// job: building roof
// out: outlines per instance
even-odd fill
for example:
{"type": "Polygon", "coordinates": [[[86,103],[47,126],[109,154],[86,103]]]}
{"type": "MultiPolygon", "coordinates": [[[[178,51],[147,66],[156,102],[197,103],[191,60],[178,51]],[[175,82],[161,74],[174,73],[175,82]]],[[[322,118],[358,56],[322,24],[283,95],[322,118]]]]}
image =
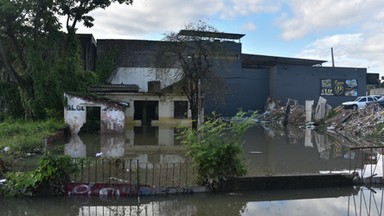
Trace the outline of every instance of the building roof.
{"type": "Polygon", "coordinates": [[[139,87],[138,85],[134,85],[116,84],[113,84],[109,85],[104,85],[91,87],[90,90],[92,92],[102,93],[105,92],[124,92],[135,93],[139,92],[139,87]]]}
{"type": "Polygon", "coordinates": [[[227,39],[238,40],[242,38],[245,34],[228,33],[218,32],[199,31],[195,30],[182,30],[177,34],[184,36],[192,36],[203,37],[221,39],[227,39]]]}
{"type": "Polygon", "coordinates": [[[242,54],[241,57],[242,66],[245,68],[249,68],[272,67],[278,64],[294,65],[298,65],[311,66],[320,65],[327,61],[321,60],[306,59],[296,58],[282,57],[274,56],[258,55],[246,54],[242,54]]]}

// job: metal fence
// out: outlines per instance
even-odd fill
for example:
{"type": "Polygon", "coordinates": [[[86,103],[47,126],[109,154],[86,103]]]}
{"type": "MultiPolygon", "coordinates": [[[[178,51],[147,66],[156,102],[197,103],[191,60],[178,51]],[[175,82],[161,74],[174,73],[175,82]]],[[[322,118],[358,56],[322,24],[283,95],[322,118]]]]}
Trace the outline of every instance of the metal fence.
{"type": "Polygon", "coordinates": [[[80,172],[70,177],[72,182],[87,183],[93,182],[112,183],[126,183],[156,187],[186,187],[193,186],[193,178],[195,171],[191,163],[152,163],[148,162],[142,163],[138,160],[120,158],[116,159],[110,158],[74,158],[73,161],[79,165],[80,172]]]}
{"type": "Polygon", "coordinates": [[[384,162],[383,158],[384,154],[384,147],[354,147],[350,148],[350,152],[349,156],[351,160],[350,169],[355,176],[356,181],[366,184],[384,184],[384,162]]]}

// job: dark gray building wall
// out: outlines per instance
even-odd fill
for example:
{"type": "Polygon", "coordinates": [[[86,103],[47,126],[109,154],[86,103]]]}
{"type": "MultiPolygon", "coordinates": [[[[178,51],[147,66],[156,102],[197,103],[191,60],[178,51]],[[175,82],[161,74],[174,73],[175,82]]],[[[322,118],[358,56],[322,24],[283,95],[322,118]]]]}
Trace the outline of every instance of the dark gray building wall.
{"type": "MultiPolygon", "coordinates": [[[[304,65],[295,65],[295,61],[287,65],[276,63],[276,66],[272,66],[276,62],[264,62],[263,58],[255,65],[252,64],[243,66],[240,58],[241,52],[241,43],[216,41],[213,43],[218,43],[226,47],[230,60],[226,59],[216,59],[215,72],[222,79],[225,84],[217,90],[209,87],[214,85],[212,80],[202,83],[207,90],[205,97],[205,114],[210,114],[214,111],[224,116],[233,116],[239,109],[248,110],[259,110],[264,111],[265,101],[268,96],[280,100],[282,106],[286,103],[288,98],[297,99],[300,104],[304,105],[306,100],[314,100],[316,104],[321,92],[320,80],[328,78],[333,79],[356,79],[358,82],[358,95],[365,95],[366,83],[366,68],[315,67],[304,65]]],[[[169,44],[171,42],[158,41],[136,40],[98,40],[97,45],[97,55],[100,58],[112,49],[117,50],[117,67],[153,67],[153,60],[154,56],[159,50],[161,46],[169,44]]],[[[335,107],[348,100],[352,100],[356,97],[340,96],[323,96],[331,106],[335,107]]],[[[266,58],[279,60],[278,57],[270,58],[266,58]]],[[[301,60],[296,64],[303,64],[301,60]]]]}
{"type": "Polygon", "coordinates": [[[96,67],[96,50],[97,50],[96,46],[96,42],[92,34],[78,34],[78,36],[80,43],[81,50],[80,51],[80,55],[83,62],[84,69],[87,70],[94,71],[96,67]]]}
{"type": "Polygon", "coordinates": [[[233,67],[230,73],[222,74],[221,77],[225,84],[225,91],[222,91],[224,97],[222,103],[216,104],[211,104],[214,102],[213,97],[217,97],[217,95],[210,95],[208,92],[206,99],[206,106],[205,108],[206,114],[212,113],[214,111],[224,116],[233,116],[240,108],[244,111],[253,110],[259,110],[263,111],[266,99],[268,97],[269,79],[269,73],[268,69],[243,69],[239,67],[233,67]]]}
{"type": "MultiPolygon", "coordinates": [[[[358,96],[366,95],[366,68],[350,68],[328,67],[292,66],[294,65],[277,65],[270,70],[271,75],[270,78],[270,97],[281,100],[282,105],[286,103],[288,98],[294,99],[298,100],[300,104],[304,105],[306,100],[314,100],[316,104],[321,93],[321,79],[340,79],[338,80],[356,79],[358,83],[358,96]]],[[[332,107],[339,106],[342,102],[355,99],[357,97],[351,96],[338,96],[334,95],[332,96],[322,95],[332,107]]]]}
{"type": "MultiPolygon", "coordinates": [[[[117,67],[153,67],[154,59],[159,52],[168,49],[164,47],[170,46],[173,42],[161,41],[139,40],[108,39],[98,39],[97,42],[97,55],[99,59],[110,52],[116,52],[117,58],[117,67]]],[[[231,59],[236,60],[238,59],[241,53],[241,44],[229,41],[219,42],[221,41],[214,41],[214,47],[219,50],[221,49],[228,51],[227,55],[231,57],[231,59]]],[[[187,52],[189,50],[184,50],[187,52]]]]}
{"type": "Polygon", "coordinates": [[[116,53],[117,57],[117,67],[152,67],[154,55],[158,52],[160,46],[167,44],[168,42],[159,41],[137,40],[128,40],[106,39],[97,40],[97,54],[99,59],[101,59],[110,52],[116,53]]]}

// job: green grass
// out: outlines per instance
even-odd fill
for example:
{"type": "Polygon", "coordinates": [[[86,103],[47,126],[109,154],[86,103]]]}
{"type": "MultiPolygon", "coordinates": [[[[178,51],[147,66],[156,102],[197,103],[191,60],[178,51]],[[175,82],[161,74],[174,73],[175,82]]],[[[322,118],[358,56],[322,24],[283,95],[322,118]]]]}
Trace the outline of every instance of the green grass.
{"type": "Polygon", "coordinates": [[[0,122],[0,150],[2,150],[6,147],[10,147],[10,151],[9,154],[17,155],[22,154],[29,152],[38,152],[43,150],[44,146],[44,139],[54,134],[58,131],[66,127],[65,123],[61,121],[50,119],[52,120],[40,121],[25,121],[21,120],[0,122]]]}

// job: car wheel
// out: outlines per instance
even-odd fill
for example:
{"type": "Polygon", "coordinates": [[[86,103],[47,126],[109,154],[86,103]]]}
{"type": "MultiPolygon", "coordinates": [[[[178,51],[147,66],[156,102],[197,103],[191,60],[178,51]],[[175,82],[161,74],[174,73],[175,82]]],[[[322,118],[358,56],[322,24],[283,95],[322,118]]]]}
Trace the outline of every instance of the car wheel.
{"type": "Polygon", "coordinates": [[[357,110],[358,108],[358,106],[357,105],[353,105],[352,108],[353,110],[357,110]]]}

